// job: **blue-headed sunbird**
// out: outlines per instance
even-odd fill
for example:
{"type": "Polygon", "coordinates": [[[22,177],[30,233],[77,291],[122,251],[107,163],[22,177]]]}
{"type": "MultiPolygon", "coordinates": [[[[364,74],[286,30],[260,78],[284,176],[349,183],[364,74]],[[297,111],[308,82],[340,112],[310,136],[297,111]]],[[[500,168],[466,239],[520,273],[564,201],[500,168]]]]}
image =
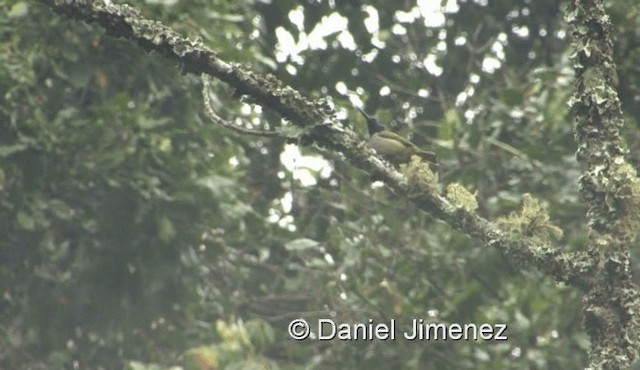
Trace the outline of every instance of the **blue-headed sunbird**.
{"type": "Polygon", "coordinates": [[[397,134],[387,130],[379,119],[368,115],[364,110],[357,108],[363,115],[366,118],[368,130],[370,137],[369,144],[377,153],[395,165],[409,162],[412,155],[417,155],[431,165],[433,170],[437,171],[438,167],[438,158],[433,152],[425,151],[419,148],[413,143],[397,134]]]}

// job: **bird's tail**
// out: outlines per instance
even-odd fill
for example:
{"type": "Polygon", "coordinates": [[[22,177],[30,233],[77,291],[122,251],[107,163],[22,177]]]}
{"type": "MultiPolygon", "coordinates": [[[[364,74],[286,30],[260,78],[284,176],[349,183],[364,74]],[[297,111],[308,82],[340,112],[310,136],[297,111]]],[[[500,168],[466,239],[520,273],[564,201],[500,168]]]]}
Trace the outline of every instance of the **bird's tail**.
{"type": "Polygon", "coordinates": [[[428,162],[434,171],[438,171],[439,165],[438,161],[438,157],[432,152],[421,150],[415,153],[425,161],[428,162]]]}

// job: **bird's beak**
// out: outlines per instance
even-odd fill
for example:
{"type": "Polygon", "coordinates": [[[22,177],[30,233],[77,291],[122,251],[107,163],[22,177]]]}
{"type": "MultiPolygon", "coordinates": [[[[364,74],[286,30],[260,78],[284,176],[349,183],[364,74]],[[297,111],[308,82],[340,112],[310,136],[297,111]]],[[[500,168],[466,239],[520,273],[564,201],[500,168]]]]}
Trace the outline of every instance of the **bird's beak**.
{"type": "Polygon", "coordinates": [[[371,118],[362,108],[358,107],[355,108],[368,120],[372,119],[371,118]]]}

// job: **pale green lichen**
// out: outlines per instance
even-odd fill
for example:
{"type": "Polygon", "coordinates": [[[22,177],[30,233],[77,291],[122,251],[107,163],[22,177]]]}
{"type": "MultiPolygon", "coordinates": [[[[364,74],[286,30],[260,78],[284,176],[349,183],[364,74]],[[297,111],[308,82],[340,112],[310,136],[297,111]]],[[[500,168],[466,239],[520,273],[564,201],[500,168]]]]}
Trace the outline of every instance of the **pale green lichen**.
{"type": "Polygon", "coordinates": [[[429,166],[429,164],[423,161],[420,157],[413,155],[409,163],[400,165],[400,172],[407,178],[411,191],[416,193],[425,192],[429,192],[437,194],[440,192],[440,187],[438,183],[438,177],[437,173],[433,172],[429,166]]]}
{"type": "Polygon", "coordinates": [[[514,233],[519,233],[525,236],[534,237],[545,239],[551,236],[557,239],[561,238],[563,234],[562,230],[554,224],[550,222],[550,218],[546,210],[537,199],[527,193],[523,195],[523,201],[521,210],[512,213],[505,217],[501,217],[496,220],[496,224],[502,228],[514,233]]]}
{"type": "Polygon", "coordinates": [[[613,196],[616,200],[615,205],[615,209],[618,213],[618,217],[615,223],[615,234],[620,238],[627,240],[631,240],[635,238],[640,227],[640,180],[635,169],[629,163],[616,164],[615,160],[610,168],[611,172],[611,178],[620,185],[613,196]]]}
{"type": "Polygon", "coordinates": [[[447,186],[446,193],[446,198],[454,205],[459,208],[465,209],[467,211],[473,211],[478,208],[478,204],[475,195],[469,192],[466,188],[461,185],[457,183],[452,183],[447,186]]]}

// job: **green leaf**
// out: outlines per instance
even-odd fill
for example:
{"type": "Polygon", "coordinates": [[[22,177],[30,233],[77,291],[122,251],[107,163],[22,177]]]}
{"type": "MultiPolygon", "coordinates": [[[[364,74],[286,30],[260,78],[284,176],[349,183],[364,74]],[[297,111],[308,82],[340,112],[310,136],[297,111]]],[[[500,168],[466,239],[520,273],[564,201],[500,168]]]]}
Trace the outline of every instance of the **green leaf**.
{"type": "Polygon", "coordinates": [[[49,201],[47,207],[52,211],[54,215],[61,219],[70,219],[73,215],[73,211],[66,203],[62,201],[57,199],[52,199],[54,200],[49,201]]]}
{"type": "Polygon", "coordinates": [[[300,251],[309,249],[313,249],[318,247],[320,243],[314,240],[306,238],[300,238],[287,242],[284,247],[290,251],[300,251]]]}
{"type": "Polygon", "coordinates": [[[18,152],[25,150],[28,147],[24,144],[20,143],[16,144],[3,146],[0,146],[0,157],[7,157],[18,152]]]}
{"type": "Polygon", "coordinates": [[[23,211],[19,211],[17,215],[17,220],[18,224],[22,229],[29,230],[34,230],[35,228],[35,222],[33,218],[29,215],[23,211]]]}
{"type": "Polygon", "coordinates": [[[26,2],[18,2],[12,6],[10,12],[9,10],[8,17],[11,18],[20,18],[26,16],[28,13],[28,6],[26,2]]]}
{"type": "Polygon", "coordinates": [[[448,142],[452,140],[456,127],[458,127],[460,123],[460,119],[457,110],[453,108],[447,111],[444,116],[443,124],[440,125],[438,131],[438,136],[441,141],[448,142]]]}
{"type": "Polygon", "coordinates": [[[158,235],[160,239],[164,242],[170,241],[172,239],[176,236],[176,232],[175,228],[170,220],[164,215],[158,222],[158,235]]]}

